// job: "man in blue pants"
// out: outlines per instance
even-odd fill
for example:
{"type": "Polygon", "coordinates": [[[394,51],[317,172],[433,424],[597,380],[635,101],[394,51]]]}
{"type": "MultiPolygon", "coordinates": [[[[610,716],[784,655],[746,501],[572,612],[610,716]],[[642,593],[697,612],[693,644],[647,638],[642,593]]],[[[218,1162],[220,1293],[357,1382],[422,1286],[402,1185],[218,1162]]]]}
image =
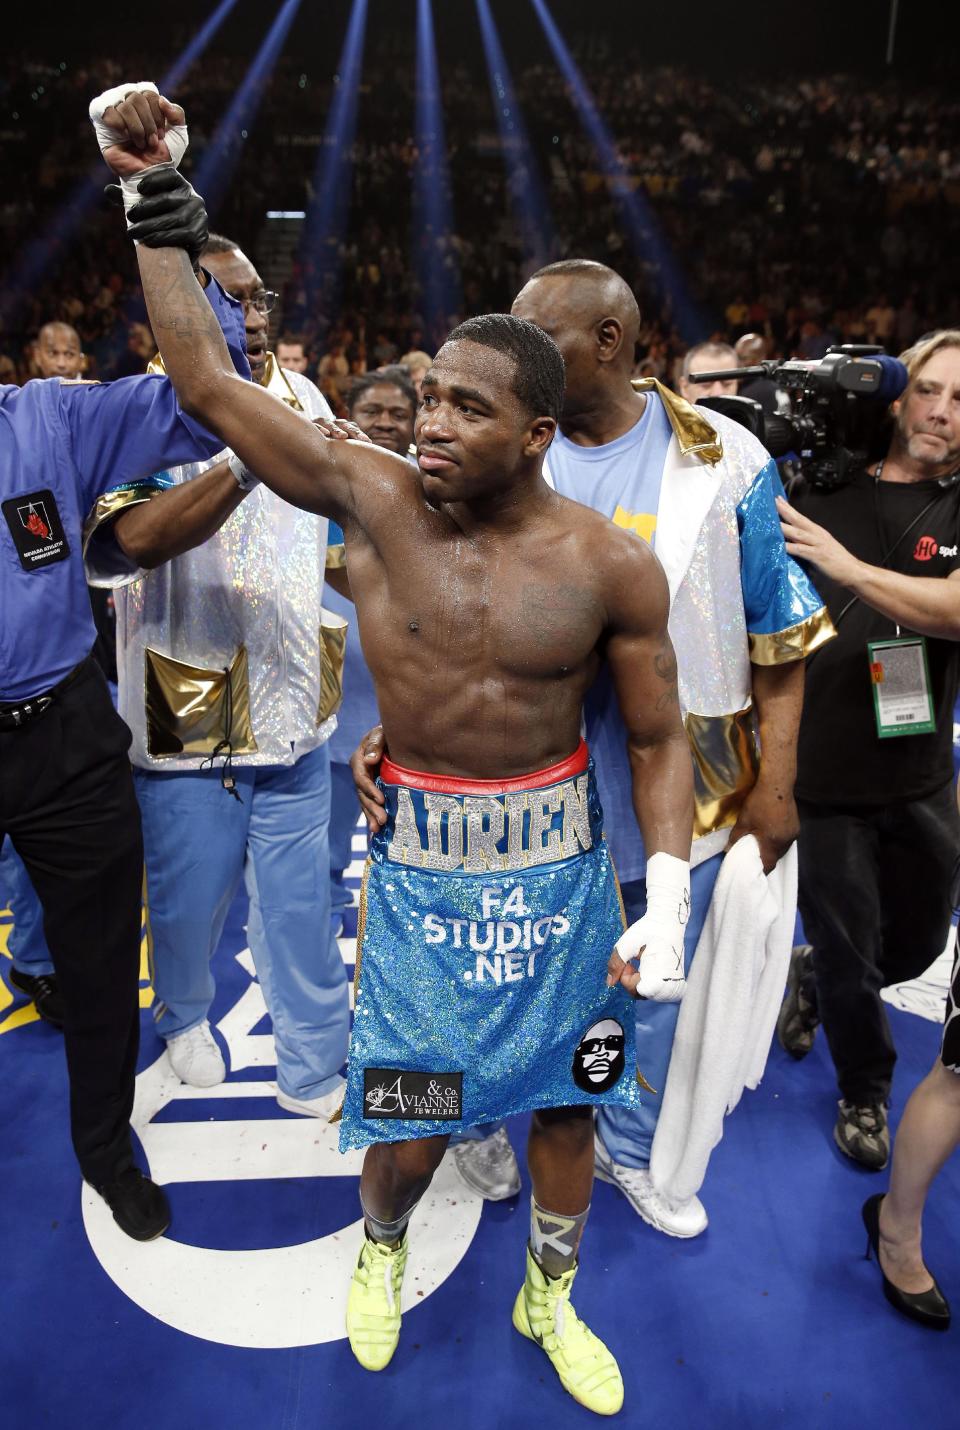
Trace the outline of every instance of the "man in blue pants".
{"type": "MultiPolygon", "coordinates": [[[[327,521],[294,509],[265,488],[236,481],[241,499],[215,515],[203,543],[160,530],[141,494],[118,488],[106,497],[101,510],[107,538],[100,546],[96,512],[88,552],[88,579],[115,586],[120,711],[133,733],[131,756],[144,830],[149,942],[156,1028],[166,1042],[171,1067],[184,1082],[203,1089],[223,1082],[227,1067],[208,1020],[215,991],[212,960],[241,881],[249,897],[248,942],[272,1024],[277,1062],[277,1101],[289,1112],[327,1118],[340,1098],[349,1027],[348,981],[330,921],[328,835],[331,799],[329,737],[337,723],[328,707],[326,615],[322,601],[327,544],[327,521]]],[[[312,418],[332,415],[316,387],[300,374],[282,370],[267,348],[268,315],[273,299],[249,259],[230,240],[213,234],[203,254],[204,264],[242,305],[252,378],[286,406],[312,418]]],[[[173,468],[161,476],[167,486],[191,487],[211,463],[173,468]]]]}
{"type": "Polygon", "coordinates": [[[8,908],[14,923],[7,943],[12,965],[6,972],[10,985],[32,1000],[40,1017],[56,1029],[63,1029],[63,1003],[53,962],[44,936],[42,910],[22,860],[8,839],[0,849],[0,908],[8,908]]]}
{"type": "MultiPolygon", "coordinates": [[[[250,477],[225,449],[215,465],[225,475],[208,502],[198,495],[210,486],[209,462],[178,465],[154,476],[147,490],[120,481],[102,495],[87,524],[85,555],[90,583],[115,588],[120,711],[132,734],[131,755],[142,816],[156,1023],[175,1073],[194,1087],[211,1087],[225,1078],[225,1063],[207,1022],[214,991],[210,962],[241,879],[249,896],[248,941],[273,1026],[277,1063],[277,1101],[289,1111],[326,1118],[339,1098],[350,1020],[345,972],[330,925],[328,869],[329,757],[326,742],[335,724],[328,698],[333,687],[322,603],[328,523],[291,507],[250,477]],[[162,503],[176,497],[183,514],[180,532],[156,516],[162,503]]],[[[189,142],[182,112],[147,86],[119,86],[94,100],[89,109],[100,147],[120,182],[126,209],[138,204],[138,220],[151,219],[190,188],[174,172],[189,142]],[[137,137],[120,153],[104,115],[121,105],[137,137]],[[161,164],[165,186],[145,200],[138,190],[147,148],[150,165],[161,164]]],[[[246,256],[230,239],[211,235],[203,248],[204,262],[242,309],[249,370],[269,409],[291,408],[305,419],[330,416],[318,390],[300,374],[283,372],[267,348],[268,316],[275,300],[246,256]]]]}
{"type": "MultiPolygon", "coordinates": [[[[767,873],[796,837],[798,826],[793,790],[805,655],[833,634],[821,599],[777,538],[776,496],[781,490],[775,466],[760,444],[736,424],[683,402],[651,379],[634,386],[631,379],[640,315],[631,290],[615,273],[601,265],[571,259],[536,273],[514,302],[513,313],[536,322],[553,336],[566,360],[566,390],[559,432],[548,455],[549,474],[558,492],[585,502],[652,544],[668,577],[671,596],[670,629],[678,660],[681,700],[695,768],[697,799],[692,859],[691,916],[684,938],[688,971],[704,923],[725,847],[749,833],[755,834],[767,873]]],[[[688,1238],[706,1229],[707,1215],[697,1196],[679,1205],[660,1196],[649,1175],[650,1154],[666,1081],[680,1005],[637,1003],[637,1059],[650,1088],[641,1088],[640,1110],[600,1109],[597,1124],[597,1173],[619,1187],[641,1217],[665,1233],[688,1238]]],[[[645,855],[633,834],[625,728],[608,682],[602,674],[587,701],[586,721],[629,925],[646,908],[645,855]]]]}

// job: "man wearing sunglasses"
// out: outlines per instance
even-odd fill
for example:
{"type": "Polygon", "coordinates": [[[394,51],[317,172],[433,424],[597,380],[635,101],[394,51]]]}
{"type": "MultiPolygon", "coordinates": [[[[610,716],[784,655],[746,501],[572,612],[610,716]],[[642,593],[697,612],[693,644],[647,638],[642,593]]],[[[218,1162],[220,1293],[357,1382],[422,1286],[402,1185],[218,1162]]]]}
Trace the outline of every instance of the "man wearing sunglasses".
{"type": "MultiPolygon", "coordinates": [[[[277,1101],[290,1112],[326,1117],[339,1099],[348,1037],[348,986],[329,916],[328,849],[330,770],[327,742],[336,724],[330,704],[330,660],[324,654],[322,599],[327,548],[327,521],[294,509],[266,489],[235,479],[244,492],[209,511],[205,542],[186,550],[182,529],[165,520],[161,502],[136,501],[136,493],[110,493],[103,506],[104,543],[94,534],[87,548],[89,576],[116,589],[120,711],[133,733],[131,757],[143,824],[156,1025],[180,1080],[201,1089],[223,1082],[227,1066],[207,1020],[216,990],[210,964],[235,892],[243,879],[250,898],[248,942],[273,1025],[277,1059],[277,1101]]],[[[268,348],[269,314],[276,300],[242,250],[229,239],[211,233],[200,262],[242,306],[251,377],[284,404],[312,418],[332,416],[320,392],[304,375],[282,369],[268,348]]],[[[163,484],[189,484],[212,463],[199,463],[166,471],[163,484]]]]}

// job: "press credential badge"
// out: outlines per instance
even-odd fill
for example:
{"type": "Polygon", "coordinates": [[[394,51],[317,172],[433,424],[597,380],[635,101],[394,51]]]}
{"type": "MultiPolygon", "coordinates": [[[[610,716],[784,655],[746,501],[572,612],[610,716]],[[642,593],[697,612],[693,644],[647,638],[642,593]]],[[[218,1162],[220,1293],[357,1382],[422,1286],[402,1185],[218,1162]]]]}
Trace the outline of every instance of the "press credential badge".
{"type": "Polygon", "coordinates": [[[936,730],[925,639],[920,636],[867,643],[878,737],[882,739],[931,732],[936,730]]]}

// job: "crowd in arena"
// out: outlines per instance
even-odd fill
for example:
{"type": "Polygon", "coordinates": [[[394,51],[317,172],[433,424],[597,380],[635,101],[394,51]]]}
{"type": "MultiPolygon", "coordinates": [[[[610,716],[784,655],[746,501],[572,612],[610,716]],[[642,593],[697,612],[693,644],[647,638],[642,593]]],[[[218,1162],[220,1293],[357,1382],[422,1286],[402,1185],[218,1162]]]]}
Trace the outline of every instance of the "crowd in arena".
{"type": "MultiPolygon", "coordinates": [[[[522,219],[531,192],[515,193],[484,78],[460,62],[444,70],[443,99],[453,218],[451,233],[410,241],[417,218],[412,198],[418,155],[414,129],[413,65],[390,64],[375,51],[366,60],[355,142],[341,161],[352,186],[349,228],[319,251],[308,223],[273,320],[304,336],[314,376],[321,362],[354,375],[413,349],[432,349],[457,316],[504,307],[536,264],[578,254],[609,263],[623,273],[642,303],[641,373],[671,379],[675,360],[692,340],[713,336],[733,341],[748,328],[765,333],[772,354],[820,356],[830,342],[875,342],[900,351],[931,327],[956,317],[957,260],[933,261],[960,248],[960,107],[954,95],[895,82],[865,87],[852,75],[730,81],[672,67],[644,68],[633,54],[606,56],[593,50],[583,72],[617,147],[651,244],[637,253],[562,74],[543,63],[516,68],[515,88],[533,152],[543,157],[538,182],[547,210],[522,219]],[[446,311],[430,328],[421,280],[428,262],[442,269],[446,311]],[[673,254],[669,274],[656,261],[662,252],[673,254]],[[523,240],[535,219],[538,247],[523,240]]],[[[48,134],[37,187],[27,194],[8,184],[0,218],[5,252],[38,264],[25,283],[6,287],[0,310],[0,377],[21,381],[34,371],[31,345],[42,323],[56,317],[72,324],[80,335],[90,375],[110,378],[141,370],[151,351],[133,267],[107,214],[89,218],[73,233],[50,217],[90,168],[77,136],[56,134],[58,107],[66,90],[78,99],[143,57],[116,64],[6,66],[0,166],[15,166],[28,135],[48,134]]],[[[216,225],[253,252],[262,252],[268,208],[310,211],[322,125],[333,92],[329,78],[302,73],[294,56],[279,63],[261,97],[272,116],[225,156],[237,168],[216,225]]],[[[191,118],[193,155],[201,155],[237,87],[238,61],[214,55],[182,87],[191,118]]],[[[340,388],[331,381],[326,394],[339,404],[340,388]]]]}

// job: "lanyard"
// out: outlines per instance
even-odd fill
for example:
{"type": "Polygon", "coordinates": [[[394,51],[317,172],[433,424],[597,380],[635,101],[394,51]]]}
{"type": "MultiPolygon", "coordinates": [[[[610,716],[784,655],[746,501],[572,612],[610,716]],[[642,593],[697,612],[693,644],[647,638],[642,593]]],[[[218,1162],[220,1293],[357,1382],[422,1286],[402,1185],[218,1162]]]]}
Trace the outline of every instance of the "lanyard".
{"type": "MultiPolygon", "coordinates": [[[[886,569],[891,557],[908,534],[916,527],[944,495],[942,487],[938,492],[904,528],[894,542],[886,550],[877,564],[886,569]]],[[[878,463],[874,479],[874,513],[882,552],[887,538],[882,522],[879,497],[879,491],[884,461],[878,463]]],[[[853,595],[832,623],[836,627],[854,605],[861,599],[858,595],[853,595]]],[[[895,626],[899,636],[899,625],[895,626]]]]}
{"type": "MultiPolygon", "coordinates": [[[[942,487],[908,524],[880,559],[879,565],[886,568],[890,559],[902,541],[939,501],[944,494],[942,487]]],[[[887,539],[881,516],[879,493],[884,463],[882,459],[878,464],[874,479],[874,508],[881,552],[887,539]]]]}

